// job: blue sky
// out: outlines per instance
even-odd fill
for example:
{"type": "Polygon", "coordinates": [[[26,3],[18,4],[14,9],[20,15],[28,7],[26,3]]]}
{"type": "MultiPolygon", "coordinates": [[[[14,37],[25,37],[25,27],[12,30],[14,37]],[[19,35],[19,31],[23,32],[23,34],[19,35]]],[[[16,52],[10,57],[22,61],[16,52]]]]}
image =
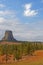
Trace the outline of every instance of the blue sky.
{"type": "Polygon", "coordinates": [[[13,32],[14,39],[15,37],[17,40],[30,41],[43,41],[43,0],[0,0],[0,39],[2,39],[2,37],[3,37],[6,30],[12,30],[13,32]]]}

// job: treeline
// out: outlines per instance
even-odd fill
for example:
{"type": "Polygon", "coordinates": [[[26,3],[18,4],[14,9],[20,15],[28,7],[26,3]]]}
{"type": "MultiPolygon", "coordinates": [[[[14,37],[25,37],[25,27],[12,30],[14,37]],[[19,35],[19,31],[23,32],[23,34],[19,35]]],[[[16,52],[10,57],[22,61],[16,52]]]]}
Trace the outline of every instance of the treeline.
{"type": "Polygon", "coordinates": [[[10,55],[13,55],[13,59],[14,61],[17,60],[22,59],[23,56],[29,55],[33,55],[33,52],[36,50],[43,50],[43,43],[39,42],[18,42],[21,44],[10,44],[12,45],[6,44],[0,44],[0,54],[1,56],[5,55],[5,58],[2,59],[6,61],[7,64],[7,62],[10,58],[10,55]]]}

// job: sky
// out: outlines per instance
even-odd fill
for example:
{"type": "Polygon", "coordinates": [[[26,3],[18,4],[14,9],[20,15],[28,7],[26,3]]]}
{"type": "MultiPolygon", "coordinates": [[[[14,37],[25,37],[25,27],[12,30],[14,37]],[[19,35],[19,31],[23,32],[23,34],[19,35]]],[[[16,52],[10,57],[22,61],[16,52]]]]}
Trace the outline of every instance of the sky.
{"type": "Polygon", "coordinates": [[[13,33],[14,38],[15,38],[20,41],[43,41],[43,0],[0,0],[0,41],[2,39],[4,35],[6,30],[11,30],[13,33]]]}

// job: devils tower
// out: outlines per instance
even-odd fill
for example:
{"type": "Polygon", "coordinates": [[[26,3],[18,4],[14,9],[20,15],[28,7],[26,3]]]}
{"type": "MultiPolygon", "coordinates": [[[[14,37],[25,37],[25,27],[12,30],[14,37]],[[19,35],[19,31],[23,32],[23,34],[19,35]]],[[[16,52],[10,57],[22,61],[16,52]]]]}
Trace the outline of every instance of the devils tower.
{"type": "Polygon", "coordinates": [[[4,32],[6,33],[5,34],[3,38],[1,39],[4,41],[17,41],[13,36],[12,31],[8,30],[4,32]]]}

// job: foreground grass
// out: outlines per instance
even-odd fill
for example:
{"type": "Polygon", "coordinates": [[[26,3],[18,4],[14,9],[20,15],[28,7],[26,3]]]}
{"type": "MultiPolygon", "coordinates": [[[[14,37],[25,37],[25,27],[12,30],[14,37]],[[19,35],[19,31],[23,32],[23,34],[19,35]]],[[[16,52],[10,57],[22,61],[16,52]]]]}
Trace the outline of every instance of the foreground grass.
{"type": "Polygon", "coordinates": [[[33,62],[35,61],[29,62],[25,61],[27,62],[23,61],[21,61],[13,63],[9,63],[5,64],[7,63],[3,64],[0,64],[1,65],[43,65],[43,60],[39,60],[41,61],[37,61],[33,62]]]}
{"type": "Polygon", "coordinates": [[[3,64],[0,64],[1,65],[43,65],[43,51],[39,50],[41,51],[37,51],[35,52],[36,56],[27,56],[27,58],[25,60],[23,59],[19,61],[15,61],[14,63],[9,63],[5,64],[7,63],[3,64]]]}

